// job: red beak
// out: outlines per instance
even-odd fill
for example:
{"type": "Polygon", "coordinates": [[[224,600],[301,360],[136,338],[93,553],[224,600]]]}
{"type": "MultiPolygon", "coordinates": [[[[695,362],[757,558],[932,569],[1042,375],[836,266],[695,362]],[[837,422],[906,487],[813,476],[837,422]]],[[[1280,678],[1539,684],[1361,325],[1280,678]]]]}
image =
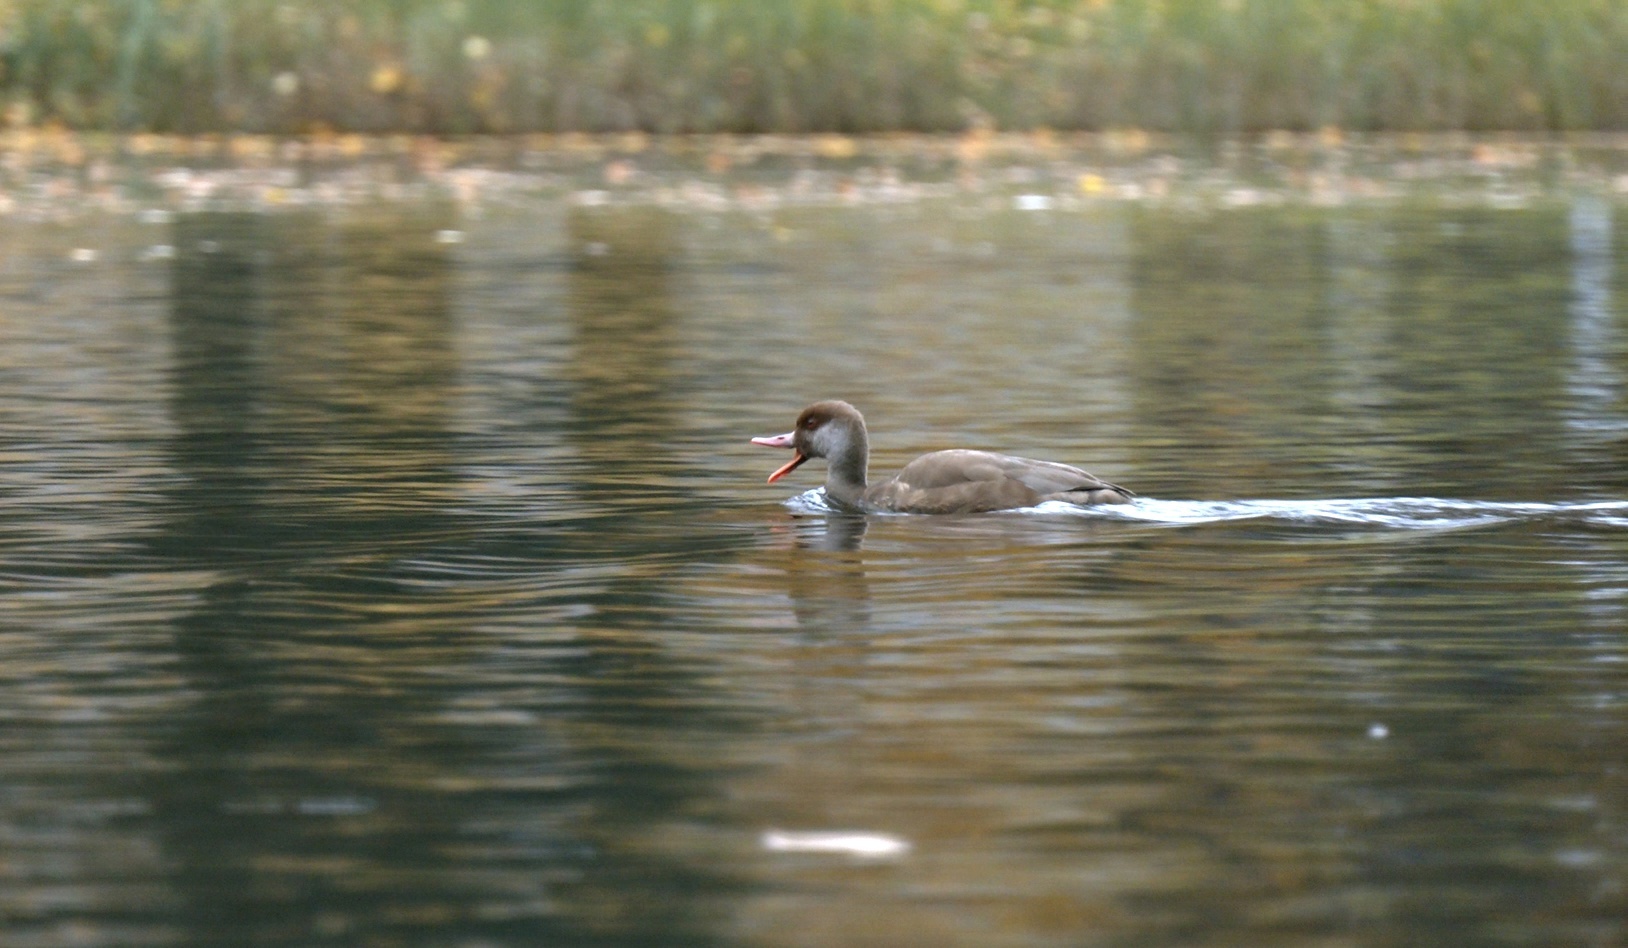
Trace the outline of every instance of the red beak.
{"type": "Polygon", "coordinates": [[[751,439],[752,443],[764,446],[794,449],[794,456],[792,460],[775,471],[768,478],[766,483],[773,483],[785,476],[809,459],[800,452],[795,452],[795,431],[780,435],[765,437],[755,437],[751,439]]]}

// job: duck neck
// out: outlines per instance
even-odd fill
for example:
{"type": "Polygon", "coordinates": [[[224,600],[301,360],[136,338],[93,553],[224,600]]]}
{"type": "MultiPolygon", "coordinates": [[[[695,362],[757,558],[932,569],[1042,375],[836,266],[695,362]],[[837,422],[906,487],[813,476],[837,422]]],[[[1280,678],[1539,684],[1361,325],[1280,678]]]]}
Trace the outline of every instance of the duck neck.
{"type": "Polygon", "coordinates": [[[863,429],[852,432],[841,451],[828,458],[826,490],[828,496],[844,504],[857,505],[867,487],[868,439],[863,429]]]}

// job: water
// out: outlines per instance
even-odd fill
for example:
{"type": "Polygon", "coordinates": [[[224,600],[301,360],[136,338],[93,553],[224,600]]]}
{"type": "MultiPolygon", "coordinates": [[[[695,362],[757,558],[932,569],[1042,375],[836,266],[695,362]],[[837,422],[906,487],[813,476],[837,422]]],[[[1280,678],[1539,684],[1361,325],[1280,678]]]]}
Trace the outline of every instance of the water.
{"type": "Polygon", "coordinates": [[[848,163],[771,156],[732,170],[636,153],[403,170],[389,159],[303,169],[117,159],[101,170],[9,167],[0,266],[0,940],[9,945],[560,945],[1621,944],[1628,931],[1628,487],[1621,201],[1571,159],[1486,167],[1485,155],[1397,158],[1332,202],[1217,158],[1036,156],[981,167],[884,153],[848,163]],[[942,446],[982,447],[1077,463],[1144,495],[1132,506],[943,517],[846,516],[822,505],[817,463],[772,486],[762,480],[783,458],[748,444],[821,396],[853,400],[870,417],[877,472],[942,446]]]}

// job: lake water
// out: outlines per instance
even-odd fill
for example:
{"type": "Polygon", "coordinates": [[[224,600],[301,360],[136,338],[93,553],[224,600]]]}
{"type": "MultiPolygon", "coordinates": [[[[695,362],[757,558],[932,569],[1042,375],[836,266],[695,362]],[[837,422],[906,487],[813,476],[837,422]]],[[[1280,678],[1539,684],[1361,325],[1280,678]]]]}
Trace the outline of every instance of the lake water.
{"type": "Polygon", "coordinates": [[[1628,926],[1628,146],[1493,142],[1201,146],[852,142],[563,142],[480,155],[416,143],[220,147],[170,142],[9,152],[0,179],[0,938],[7,946],[1056,945],[1622,944],[1628,926]],[[1144,495],[1136,505],[953,517],[851,517],[823,505],[819,462],[766,486],[784,455],[749,445],[825,396],[852,400],[870,419],[876,473],[943,446],[979,447],[1076,463],[1144,495]]]}

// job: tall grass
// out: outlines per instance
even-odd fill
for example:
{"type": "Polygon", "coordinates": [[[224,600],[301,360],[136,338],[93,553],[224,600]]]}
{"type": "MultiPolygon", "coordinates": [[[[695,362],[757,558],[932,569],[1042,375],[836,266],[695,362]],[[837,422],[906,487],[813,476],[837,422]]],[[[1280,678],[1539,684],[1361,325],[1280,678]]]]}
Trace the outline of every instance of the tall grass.
{"type": "Polygon", "coordinates": [[[1134,127],[1224,133],[1269,129],[1628,129],[1628,4],[1617,0],[633,0],[0,0],[0,100],[11,123],[55,122],[79,128],[173,131],[424,131],[444,133],[527,131],[846,131],[1134,127]]]}

